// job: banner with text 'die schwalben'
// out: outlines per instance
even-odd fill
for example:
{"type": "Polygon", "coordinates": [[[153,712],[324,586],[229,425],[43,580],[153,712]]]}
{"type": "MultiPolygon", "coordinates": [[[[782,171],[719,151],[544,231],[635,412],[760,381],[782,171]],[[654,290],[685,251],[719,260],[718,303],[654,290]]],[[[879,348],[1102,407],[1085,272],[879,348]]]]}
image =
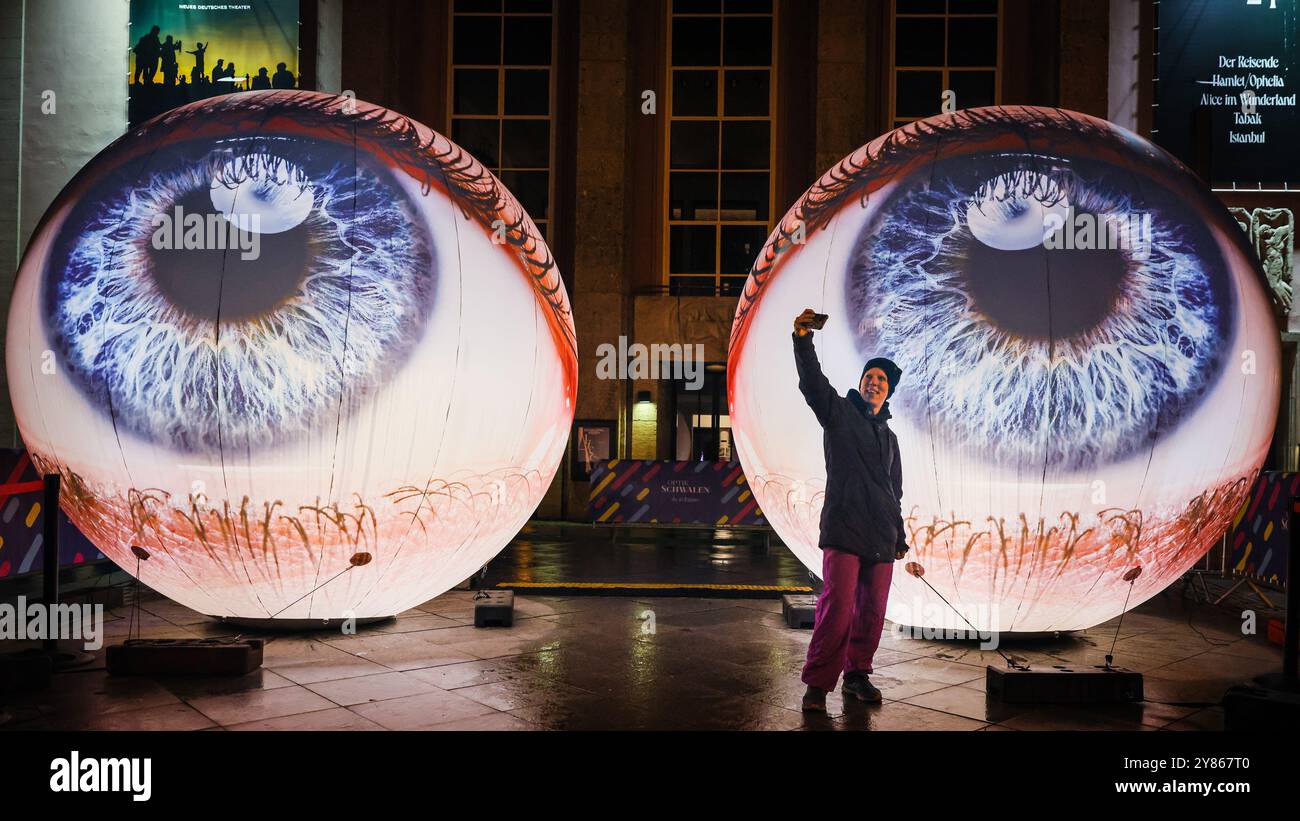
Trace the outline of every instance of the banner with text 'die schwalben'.
{"type": "Polygon", "coordinates": [[[704,462],[637,460],[613,460],[597,464],[592,472],[588,506],[593,520],[598,523],[640,524],[702,524],[718,526],[767,526],[766,522],[749,487],[739,462],[704,462]]]}

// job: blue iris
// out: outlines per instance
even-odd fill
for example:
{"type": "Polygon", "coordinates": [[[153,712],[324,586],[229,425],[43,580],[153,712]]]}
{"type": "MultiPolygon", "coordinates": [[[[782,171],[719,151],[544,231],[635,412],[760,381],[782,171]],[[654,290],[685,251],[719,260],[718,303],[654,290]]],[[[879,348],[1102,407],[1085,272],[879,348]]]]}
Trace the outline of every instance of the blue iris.
{"type": "Polygon", "coordinates": [[[934,431],[952,447],[1000,465],[1077,470],[1124,459],[1170,432],[1197,407],[1225,365],[1236,322],[1230,271],[1203,218],[1189,205],[1150,180],[1101,161],[1012,152],[943,158],[899,183],[858,238],[845,287],[862,355],[890,355],[909,373],[894,402],[904,417],[930,418],[934,431]],[[1104,215],[1128,225],[1149,225],[1142,247],[1052,249],[988,240],[989,226],[1004,218],[1009,225],[1025,214],[1026,203],[1099,218],[1104,215]]]}
{"type": "Polygon", "coordinates": [[[45,275],[43,297],[49,334],[74,383],[121,428],[181,452],[211,452],[223,447],[262,448],[288,442],[320,427],[321,420],[354,410],[396,370],[421,339],[434,296],[434,254],[424,215],[387,166],[356,145],[294,136],[261,135],[248,138],[187,140],[125,162],[97,180],[71,210],[56,238],[45,275]],[[272,197],[260,209],[274,231],[256,232],[259,223],[244,222],[245,233],[207,234],[195,245],[168,247],[168,238],[182,239],[184,231],[170,231],[160,243],[158,215],[229,227],[212,191],[214,179],[227,188],[242,182],[272,197]],[[245,253],[255,231],[257,254],[245,253]]]}

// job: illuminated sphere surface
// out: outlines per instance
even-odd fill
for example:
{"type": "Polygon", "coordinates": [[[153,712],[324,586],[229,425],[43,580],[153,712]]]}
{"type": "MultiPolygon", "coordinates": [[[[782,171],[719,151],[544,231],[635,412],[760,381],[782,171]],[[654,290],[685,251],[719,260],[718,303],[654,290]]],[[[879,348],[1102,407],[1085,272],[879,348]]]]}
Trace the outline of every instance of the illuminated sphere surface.
{"type": "Polygon", "coordinates": [[[895,566],[887,617],[898,625],[966,628],[926,581],[980,630],[1025,633],[1088,629],[1155,595],[1192,566],[1222,534],[1243,502],[1269,448],[1279,397],[1279,341],[1266,281],[1239,228],[1209,191],[1169,154],[1130,132],[1086,115],[1053,109],[1002,107],[960,111],[907,125],[860,148],[825,174],[786,215],[755,262],[733,325],[728,380],[731,419],[738,454],[765,515],[804,564],[820,574],[819,519],[826,479],[820,427],[799,391],[791,340],[792,320],[806,306],[831,317],[813,339],[823,370],[840,395],[857,386],[863,363],[872,356],[890,356],[904,371],[890,406],[904,469],[902,511],[910,561],[923,566],[925,582],[895,566]],[[1141,567],[1131,589],[1123,576],[1141,567]]]}
{"type": "Polygon", "coordinates": [[[319,619],[391,616],[441,593],[476,572],[514,536],[539,504],[565,449],[576,389],[575,337],[565,288],[537,228],[516,199],[479,162],[449,140],[405,116],[347,97],[295,90],[235,94],[178,108],[129,132],[95,157],[64,190],[44,216],[23,258],[9,315],[6,354],[10,388],[24,442],[40,470],[62,474],[62,506],[74,523],[111,559],[161,593],[204,614],[255,619],[319,619]],[[138,563],[132,545],[149,554],[138,563]]]}

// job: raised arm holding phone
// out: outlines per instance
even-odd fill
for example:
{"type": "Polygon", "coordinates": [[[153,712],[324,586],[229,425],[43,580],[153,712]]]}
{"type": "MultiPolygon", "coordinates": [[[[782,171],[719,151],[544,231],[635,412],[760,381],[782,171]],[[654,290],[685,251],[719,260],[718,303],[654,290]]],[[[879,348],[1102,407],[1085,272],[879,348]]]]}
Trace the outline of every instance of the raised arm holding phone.
{"type": "Polygon", "coordinates": [[[880,702],[882,693],[869,681],[874,653],[879,645],[894,561],[903,558],[908,550],[901,511],[902,473],[896,437],[887,424],[891,416],[888,405],[903,371],[888,358],[876,357],[865,363],[857,388],[841,397],[821,370],[812,336],[826,324],[827,316],[808,308],[794,319],[793,343],[799,388],[822,428],[827,479],[820,521],[819,547],[823,550],[822,590],[817,603],[814,629],[801,679],[808,686],[801,705],[806,712],[825,712],[825,695],[834,688],[842,671],[844,675],[843,693],[861,701],[880,702]]]}

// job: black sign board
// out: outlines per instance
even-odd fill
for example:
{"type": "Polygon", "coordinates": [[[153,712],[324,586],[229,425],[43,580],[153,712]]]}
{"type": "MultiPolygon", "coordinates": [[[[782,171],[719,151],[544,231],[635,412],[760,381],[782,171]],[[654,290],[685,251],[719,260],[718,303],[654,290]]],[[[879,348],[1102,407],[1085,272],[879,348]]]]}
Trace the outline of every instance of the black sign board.
{"type": "Polygon", "coordinates": [[[1300,187],[1300,164],[1293,153],[1300,144],[1300,112],[1297,108],[1297,6],[1300,0],[1161,0],[1155,3],[1157,22],[1153,138],[1217,187],[1264,188],[1300,187]]]}

